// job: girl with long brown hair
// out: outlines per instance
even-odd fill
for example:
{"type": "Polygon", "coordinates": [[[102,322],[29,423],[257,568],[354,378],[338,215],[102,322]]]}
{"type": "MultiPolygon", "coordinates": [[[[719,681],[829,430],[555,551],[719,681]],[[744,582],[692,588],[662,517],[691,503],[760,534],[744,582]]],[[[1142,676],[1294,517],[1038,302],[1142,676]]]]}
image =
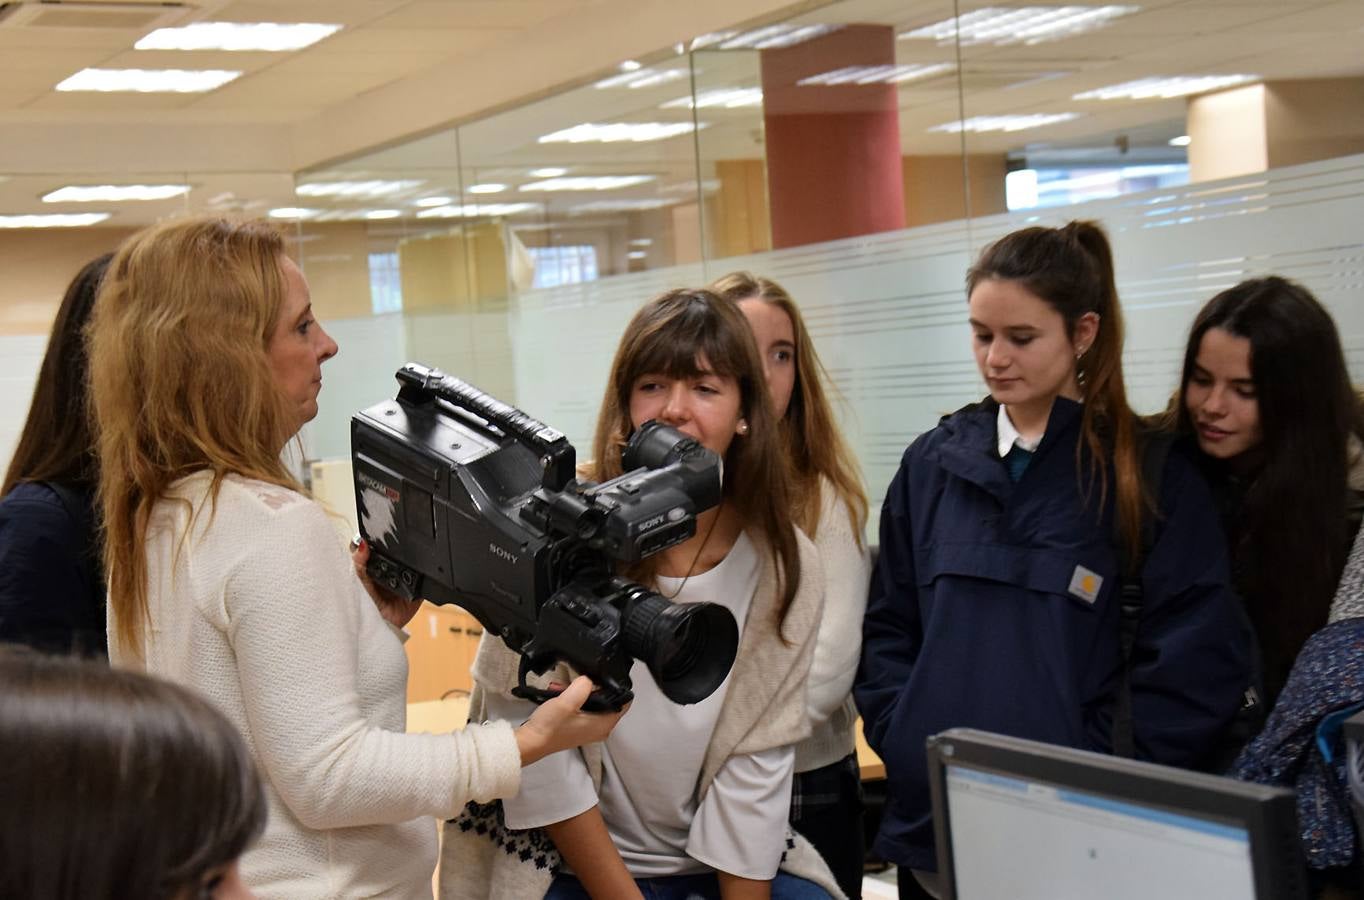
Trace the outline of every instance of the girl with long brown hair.
{"type": "Polygon", "coordinates": [[[791,824],[811,841],[831,867],[846,895],[860,896],[864,859],[860,774],[855,751],[856,710],[850,693],[861,646],[861,627],[870,575],[870,560],[864,539],[868,505],[855,458],[838,428],[825,390],[828,378],[798,307],[787,291],[773,280],[735,271],[714,282],[710,289],[738,306],[753,331],[761,355],[769,394],[778,420],[783,453],[790,467],[794,519],[816,546],[826,578],[825,604],[809,680],[808,705],[814,733],[796,748],[796,773],[792,793],[791,824]]]}
{"type": "Polygon", "coordinates": [[[1207,762],[1251,679],[1250,638],[1228,583],[1226,549],[1206,487],[1189,460],[1172,452],[1162,468],[1158,497],[1142,485],[1143,454],[1122,378],[1123,326],[1108,238],[1094,223],[1073,222],[1061,228],[1034,227],[1013,232],[985,249],[967,276],[969,319],[975,357],[990,396],[947,417],[910,446],[887,493],[881,519],[881,543],[864,626],[863,656],[855,692],[869,742],[886,763],[890,799],[874,849],[902,867],[901,896],[917,896],[919,881],[908,872],[936,869],[924,748],[927,736],[958,725],[1108,753],[1114,749],[1117,718],[1129,720],[1135,756],[1177,766],[1207,762]],[[1124,559],[1143,561],[1132,582],[1144,595],[1129,662],[1122,660],[1119,633],[1124,559]]]}
{"type": "MultiPolygon", "coordinates": [[[[675,602],[704,601],[724,605],[741,628],[738,656],[727,679],[708,699],[683,707],[665,698],[643,662],[630,671],[636,697],[618,729],[598,748],[555,755],[527,769],[521,794],[503,801],[505,826],[523,833],[507,841],[545,844],[524,834],[527,828],[546,834],[564,867],[556,878],[541,864],[492,850],[504,870],[493,875],[494,897],[617,897],[826,897],[836,889],[826,869],[803,841],[788,853],[787,818],[796,744],[810,733],[804,695],[823,595],[824,576],[813,548],[793,524],[780,439],[753,336],[738,308],[707,291],[677,290],[645,303],[626,328],[613,362],[596,429],[594,480],[622,475],[621,451],[633,431],[653,419],[672,426],[718,454],[724,460],[722,502],[698,516],[695,535],[624,573],[675,602]]],[[[530,707],[508,695],[516,676],[515,660],[499,642],[485,638],[475,665],[476,699],[493,717],[519,719],[530,707]]],[[[471,865],[459,855],[447,855],[444,871],[456,877],[471,865]]],[[[484,833],[460,824],[446,830],[447,847],[454,847],[461,834],[484,833]]],[[[485,885],[471,884],[462,894],[486,897],[485,885]]]]}
{"type": "Polygon", "coordinates": [[[316,413],[323,365],[338,349],[314,317],[306,280],[269,224],[196,217],[157,225],[130,237],[114,257],[98,297],[90,338],[90,387],[97,429],[109,594],[109,655],[116,666],[144,669],[201,691],[243,733],[265,779],[271,818],[260,844],[242,860],[247,886],[272,896],[428,896],[437,852],[433,816],[451,817],[468,801],[516,793],[521,767],[551,752],[604,736],[617,718],[578,712],[591,686],[582,678],[516,730],[501,722],[444,735],[404,734],[406,661],[398,631],[416,608],[362,585],[323,507],[308,498],[280,460],[285,444],[316,413]]]}

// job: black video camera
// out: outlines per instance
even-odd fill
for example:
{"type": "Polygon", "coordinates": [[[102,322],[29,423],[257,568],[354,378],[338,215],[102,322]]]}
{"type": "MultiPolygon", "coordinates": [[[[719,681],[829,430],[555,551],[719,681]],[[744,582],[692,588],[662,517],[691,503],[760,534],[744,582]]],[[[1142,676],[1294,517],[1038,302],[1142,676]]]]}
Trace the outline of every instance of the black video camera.
{"type": "Polygon", "coordinates": [[[624,475],[600,484],[575,479],[575,450],[562,433],[440,371],[409,362],[397,372],[399,396],[354,415],[351,430],[355,488],[361,533],[372,549],[367,570],[376,583],[407,598],[462,606],[522,657],[516,696],[543,702],[551,694],[525,684],[529,672],[542,673],[559,660],[590,676],[597,686],[585,709],[617,710],[633,697],[630,673],[634,657],[644,661],[665,696],[680,704],[700,702],[724,681],[737,653],[738,627],[729,610],[711,603],[677,603],[615,574],[618,563],[632,563],[693,536],[697,514],[718,504],[721,496],[721,462],[717,455],[678,431],[653,421],[638,428],[622,452],[624,475]]]}

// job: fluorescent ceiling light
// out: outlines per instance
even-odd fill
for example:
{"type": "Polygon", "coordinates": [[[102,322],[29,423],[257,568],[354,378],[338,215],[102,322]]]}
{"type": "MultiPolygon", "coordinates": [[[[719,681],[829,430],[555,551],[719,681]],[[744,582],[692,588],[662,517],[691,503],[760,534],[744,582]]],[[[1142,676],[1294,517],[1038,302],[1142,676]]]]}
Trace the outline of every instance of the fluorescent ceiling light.
{"type": "Polygon", "coordinates": [[[709,48],[725,50],[744,49],[769,49],[793,46],[836,30],[839,26],[823,24],[799,26],[787,24],[777,24],[745,32],[725,31],[706,34],[693,39],[690,45],[692,51],[709,48]]]}
{"type": "Polygon", "coordinates": [[[486,216],[507,216],[540,209],[539,204],[533,203],[506,203],[502,204],[478,204],[450,205],[423,210],[417,214],[417,218],[460,218],[486,216]]]}
{"type": "Polygon", "coordinates": [[[382,220],[399,218],[402,214],[401,210],[393,209],[376,209],[364,212],[364,218],[370,220],[382,220]]]}
{"type": "Polygon", "coordinates": [[[1078,100],[1104,100],[1125,99],[1129,100],[1166,99],[1207,92],[1253,81],[1259,81],[1261,76],[1248,74],[1178,76],[1172,77],[1150,77],[1122,83],[1077,94],[1072,98],[1078,100]]]}
{"type": "Polygon", "coordinates": [[[419,187],[426,182],[419,180],[366,180],[357,181],[314,182],[297,185],[294,192],[301,196],[314,197],[329,196],[359,198],[379,197],[403,193],[419,187]]]}
{"type": "Polygon", "coordinates": [[[637,238],[629,241],[630,246],[643,247],[648,247],[653,244],[653,240],[649,238],[637,238]]]}
{"type": "Polygon", "coordinates": [[[637,89],[655,86],[684,78],[689,74],[687,69],[679,68],[661,70],[649,68],[632,70],[595,82],[594,87],[598,89],[624,88],[637,89]]]}
{"type": "Polygon", "coordinates": [[[925,78],[956,69],[953,63],[933,64],[882,65],[876,66],[850,66],[811,76],[798,81],[797,85],[845,85],[892,84],[925,78]]]}
{"type": "Polygon", "coordinates": [[[42,196],[42,201],[48,203],[73,202],[109,202],[162,200],[186,194],[190,189],[190,185],[174,184],[163,185],[69,185],[50,192],[42,196]]]}
{"type": "Polygon", "coordinates": [[[1107,26],[1113,19],[1139,11],[1140,6],[1111,5],[1107,6],[1056,6],[986,7],[901,34],[899,39],[928,39],[943,44],[953,43],[959,37],[961,45],[988,44],[1002,45],[1019,44],[1034,44],[1050,40],[1058,40],[1107,26]]]}
{"type": "Polygon", "coordinates": [[[201,50],[278,52],[299,50],[317,42],[341,29],[342,25],[310,23],[273,23],[199,22],[187,26],[156,29],[135,43],[134,48],[138,50],[201,50]]]}
{"type": "Polygon", "coordinates": [[[627,176],[563,177],[528,183],[519,187],[519,191],[526,192],[541,191],[545,192],[558,191],[598,191],[619,189],[649,182],[655,180],[655,175],[633,175],[627,176]]]}
{"type": "Polygon", "coordinates": [[[639,260],[646,259],[648,255],[646,251],[632,251],[627,253],[627,258],[633,260],[639,260]]]}
{"type": "Polygon", "coordinates": [[[450,205],[454,202],[453,197],[443,196],[433,196],[418,199],[412,202],[414,206],[421,207],[434,207],[450,205]]]}
{"type": "Polygon", "coordinates": [[[619,200],[600,200],[574,206],[569,211],[569,215],[582,215],[586,214],[643,211],[654,210],[675,204],[680,201],[658,198],[653,199],[619,200]]]}
{"type": "Polygon", "coordinates": [[[619,67],[622,72],[630,72],[639,70],[641,68],[641,64],[634,60],[626,60],[619,64],[619,67]]]}
{"type": "Polygon", "coordinates": [[[86,68],[60,82],[55,89],[64,92],[86,91],[99,92],[190,93],[211,91],[241,76],[242,71],[216,70],[145,69],[112,69],[86,68]]]}
{"type": "Polygon", "coordinates": [[[500,183],[482,183],[469,186],[466,191],[472,194],[487,194],[498,193],[506,190],[508,185],[500,183]]]}
{"type": "MultiPolygon", "coordinates": [[[[694,124],[690,122],[661,123],[657,122],[639,123],[614,123],[606,124],[586,123],[538,137],[538,143],[553,143],[557,142],[574,143],[597,142],[607,143],[620,142],[645,142],[665,139],[690,133],[694,130],[694,124]]],[[[706,128],[709,123],[696,123],[695,127],[706,128]]]]}
{"type": "Polygon", "coordinates": [[[1191,139],[1189,135],[1183,135],[1172,138],[1168,142],[1168,146],[1179,147],[1188,147],[1191,143],[1191,139]]]}
{"type": "Polygon", "coordinates": [[[929,132],[939,133],[982,132],[1011,132],[1030,129],[1072,120],[1079,117],[1077,113],[1040,114],[1025,115],[979,116],[962,121],[951,122],[929,128],[929,132]]]}
{"type": "Polygon", "coordinates": [[[530,170],[528,174],[533,177],[540,178],[554,178],[564,175],[568,172],[568,168],[556,167],[544,167],[530,170]]]}
{"type": "Polygon", "coordinates": [[[96,224],[110,218],[110,213],[82,213],[78,214],[34,214],[0,215],[0,228],[13,229],[59,227],[82,227],[96,224]]]}
{"type": "Polygon", "coordinates": [[[318,215],[320,211],[315,209],[294,207],[280,207],[269,210],[267,214],[269,218],[276,219],[307,219],[312,218],[318,215]]]}
{"type": "Polygon", "coordinates": [[[698,93],[694,100],[689,96],[676,99],[661,104],[660,108],[709,108],[714,107],[731,108],[754,107],[762,105],[763,93],[760,88],[732,88],[708,90],[698,93]]]}

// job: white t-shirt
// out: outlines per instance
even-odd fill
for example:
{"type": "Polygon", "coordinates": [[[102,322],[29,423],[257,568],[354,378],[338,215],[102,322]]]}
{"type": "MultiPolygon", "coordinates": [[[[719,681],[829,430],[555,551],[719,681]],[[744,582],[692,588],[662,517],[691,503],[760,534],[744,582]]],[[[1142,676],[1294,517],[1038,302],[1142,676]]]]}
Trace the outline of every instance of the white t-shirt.
{"type": "MultiPolygon", "coordinates": [[[[523,770],[521,793],[504,801],[507,824],[513,828],[531,828],[559,822],[599,806],[608,830],[631,875],[638,878],[695,873],[713,869],[748,878],[767,880],[775,876],[784,847],[795,751],[790,746],[730,758],[722,765],[703,801],[697,798],[698,781],[706,752],[728,690],[743,690],[726,680],[708,699],[684,707],[666,699],[644,664],[636,660],[630,673],[636,695],[633,704],[604,744],[601,791],[598,795],[579,751],[556,753],[523,770]]],[[[658,578],[660,592],[678,602],[708,601],[728,607],[742,630],[763,563],[747,534],[741,536],[725,559],[711,571],[685,578],[658,578]]],[[[531,704],[502,696],[488,696],[488,714],[518,721],[530,714],[531,704]]]]}

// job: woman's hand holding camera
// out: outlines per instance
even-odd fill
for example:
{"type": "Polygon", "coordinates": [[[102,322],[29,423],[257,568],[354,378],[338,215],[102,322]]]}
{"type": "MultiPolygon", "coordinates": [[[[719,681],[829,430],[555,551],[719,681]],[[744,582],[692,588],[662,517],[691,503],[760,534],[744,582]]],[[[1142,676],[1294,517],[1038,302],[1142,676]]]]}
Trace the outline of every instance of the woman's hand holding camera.
{"type": "Polygon", "coordinates": [[[604,740],[629,707],[625,707],[618,711],[598,713],[583,712],[581,708],[594,688],[592,681],[586,676],[578,676],[556,697],[542,704],[515,732],[523,766],[529,765],[552,753],[604,740]]]}

